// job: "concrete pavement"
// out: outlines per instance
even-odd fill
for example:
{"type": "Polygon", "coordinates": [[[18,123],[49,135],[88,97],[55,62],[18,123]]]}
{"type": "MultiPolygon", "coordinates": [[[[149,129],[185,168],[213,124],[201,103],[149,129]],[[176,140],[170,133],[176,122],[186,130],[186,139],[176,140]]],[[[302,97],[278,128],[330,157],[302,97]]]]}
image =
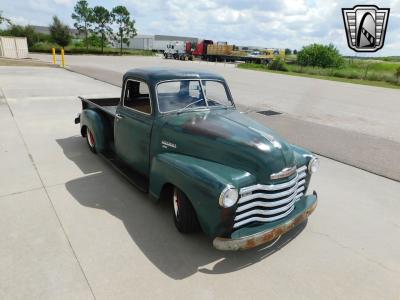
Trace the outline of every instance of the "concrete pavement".
{"type": "Polygon", "coordinates": [[[0,105],[0,164],[2,168],[0,186],[0,210],[2,214],[0,229],[0,298],[5,299],[39,298],[46,299],[110,299],[188,299],[241,299],[246,298],[293,299],[377,299],[400,299],[400,225],[398,216],[400,212],[400,183],[321,157],[321,170],[312,180],[311,189],[317,189],[319,196],[319,205],[307,224],[279,240],[275,245],[238,253],[227,253],[214,250],[209,239],[201,234],[181,235],[174,229],[169,203],[154,204],[142,193],[129,184],[103,161],[88,150],[84,140],[79,135],[79,127],[73,123],[73,118],[80,109],[80,103],[74,98],[78,95],[95,96],[110,96],[120,92],[118,88],[80,75],[53,68],[0,68],[0,86],[4,95],[0,105]],[[9,183],[1,184],[6,177],[9,183]]]}

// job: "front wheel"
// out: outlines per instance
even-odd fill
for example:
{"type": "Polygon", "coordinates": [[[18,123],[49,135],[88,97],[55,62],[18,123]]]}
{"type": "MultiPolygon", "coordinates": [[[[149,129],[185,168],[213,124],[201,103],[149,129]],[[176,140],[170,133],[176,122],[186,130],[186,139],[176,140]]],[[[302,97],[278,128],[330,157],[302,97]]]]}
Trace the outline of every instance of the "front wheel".
{"type": "Polygon", "coordinates": [[[174,222],[178,230],[182,233],[188,233],[197,232],[200,228],[196,214],[193,207],[191,203],[185,194],[181,191],[178,188],[174,187],[172,198],[173,204],[173,212],[174,222]]]}

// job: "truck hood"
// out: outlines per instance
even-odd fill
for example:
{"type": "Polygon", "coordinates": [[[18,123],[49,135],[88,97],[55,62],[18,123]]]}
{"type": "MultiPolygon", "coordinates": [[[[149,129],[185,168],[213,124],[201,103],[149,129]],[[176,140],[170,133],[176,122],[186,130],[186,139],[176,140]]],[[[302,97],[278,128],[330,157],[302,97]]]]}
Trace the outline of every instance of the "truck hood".
{"type": "Polygon", "coordinates": [[[295,156],[291,145],[268,128],[233,109],[215,109],[213,110],[184,112],[179,114],[164,116],[164,121],[160,133],[160,139],[162,147],[174,152],[196,157],[215,162],[249,172],[257,177],[258,182],[267,183],[271,181],[270,175],[284,169],[295,166],[295,156]]]}

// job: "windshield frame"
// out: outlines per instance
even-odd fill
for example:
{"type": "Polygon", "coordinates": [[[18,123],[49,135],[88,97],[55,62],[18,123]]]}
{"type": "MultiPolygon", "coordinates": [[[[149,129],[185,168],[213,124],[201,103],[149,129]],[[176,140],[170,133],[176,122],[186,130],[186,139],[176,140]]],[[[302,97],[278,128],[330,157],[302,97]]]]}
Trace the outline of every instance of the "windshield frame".
{"type": "Polygon", "coordinates": [[[165,80],[157,82],[157,83],[155,87],[155,93],[157,104],[157,108],[159,113],[162,114],[167,114],[179,112],[182,112],[190,110],[206,109],[215,108],[236,108],[235,104],[232,97],[230,90],[225,80],[216,79],[210,78],[185,78],[181,79],[175,79],[165,80]],[[182,110],[182,108],[177,109],[164,112],[160,110],[159,104],[158,93],[158,85],[163,83],[172,82],[179,82],[182,81],[199,81],[201,89],[202,94],[206,103],[206,106],[204,106],[193,108],[182,110]],[[204,94],[203,82],[201,81],[213,81],[218,82],[222,84],[229,100],[232,104],[229,106],[219,105],[213,106],[209,106],[208,104],[208,100],[205,93],[204,94]]]}

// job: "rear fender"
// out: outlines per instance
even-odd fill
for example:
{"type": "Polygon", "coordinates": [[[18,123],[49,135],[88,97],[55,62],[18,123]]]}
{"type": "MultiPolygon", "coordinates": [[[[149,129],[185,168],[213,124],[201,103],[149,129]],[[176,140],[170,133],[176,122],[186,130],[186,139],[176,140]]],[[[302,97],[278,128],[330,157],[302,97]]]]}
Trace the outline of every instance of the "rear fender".
{"type": "Polygon", "coordinates": [[[246,171],[239,170],[223,165],[217,163],[179,154],[167,153],[163,153],[154,157],[152,161],[149,190],[151,198],[158,201],[160,198],[163,187],[167,184],[171,184],[177,187],[185,193],[191,202],[194,208],[203,231],[210,236],[222,235],[232,227],[232,223],[235,206],[231,208],[222,208],[219,204],[219,196],[228,183],[239,189],[240,187],[250,185],[255,182],[255,177],[246,171]]]}
{"type": "Polygon", "coordinates": [[[106,130],[105,126],[106,122],[99,112],[91,109],[84,109],[80,115],[81,131],[83,136],[86,136],[86,132],[83,130],[86,126],[93,130],[95,140],[96,148],[98,152],[104,152],[107,147],[106,134],[106,130]]]}

